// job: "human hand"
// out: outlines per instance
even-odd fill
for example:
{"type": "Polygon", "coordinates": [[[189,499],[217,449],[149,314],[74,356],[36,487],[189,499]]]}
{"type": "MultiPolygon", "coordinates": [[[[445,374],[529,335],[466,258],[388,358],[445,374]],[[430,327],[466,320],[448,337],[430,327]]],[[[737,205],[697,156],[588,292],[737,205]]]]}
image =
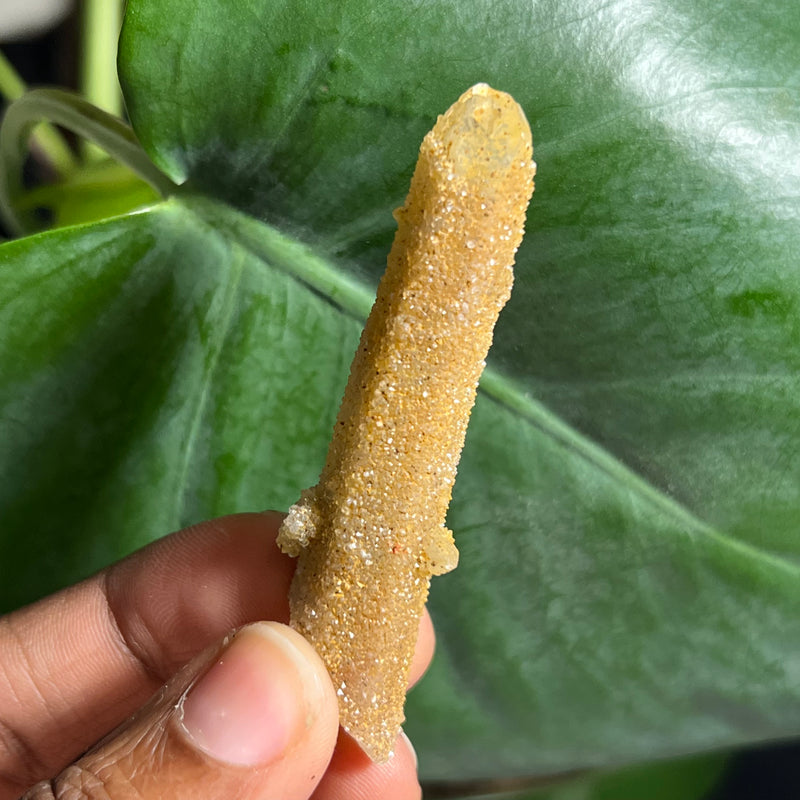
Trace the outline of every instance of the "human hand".
{"type": "MultiPolygon", "coordinates": [[[[373,764],[347,735],[338,731],[337,698],[324,666],[309,644],[288,627],[288,591],[295,563],[279,552],[274,542],[281,519],[278,514],[244,514],[217,519],[168,536],[81,583],[0,619],[0,800],[10,800],[27,791],[25,798],[148,800],[155,798],[307,800],[415,800],[421,796],[413,750],[403,735],[398,739],[394,757],[385,764],[373,764]]],[[[435,638],[428,614],[423,617],[411,678],[417,681],[430,661],[435,638]]]]}

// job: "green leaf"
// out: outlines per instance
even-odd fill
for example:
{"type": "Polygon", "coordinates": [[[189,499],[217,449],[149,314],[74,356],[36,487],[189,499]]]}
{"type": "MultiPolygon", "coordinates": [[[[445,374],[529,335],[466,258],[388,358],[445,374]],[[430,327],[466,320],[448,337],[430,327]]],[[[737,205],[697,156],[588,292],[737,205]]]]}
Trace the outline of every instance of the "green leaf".
{"type": "Polygon", "coordinates": [[[0,249],[4,303],[0,304],[0,442],[2,563],[15,565],[14,581],[4,581],[0,589],[5,609],[29,600],[42,590],[71,582],[149,540],[195,520],[244,508],[285,508],[296,498],[297,487],[313,481],[324,451],[360,328],[291,278],[211,228],[176,202],[99,225],[67,229],[11,242],[0,249]],[[322,340],[331,344],[325,361],[308,357],[322,340]]]}
{"type": "MultiPolygon", "coordinates": [[[[43,581],[68,582],[150,538],[196,519],[244,508],[287,507],[301,487],[315,482],[360,325],[287,273],[300,264],[309,278],[320,274],[325,264],[275,231],[207,202],[173,202],[139,215],[21,240],[3,247],[3,281],[11,301],[1,311],[4,377],[0,407],[4,442],[2,514],[9,531],[36,530],[37,536],[6,537],[2,561],[19,565],[17,580],[6,588],[6,604],[24,601],[43,581]]],[[[658,494],[528,399],[515,407],[481,396],[471,428],[450,517],[463,554],[459,571],[434,583],[441,655],[410,705],[410,724],[429,776],[443,778],[563,769],[795,732],[798,703],[791,663],[778,660],[796,640],[797,568],[721,536],[658,494]]]]}
{"type": "MultiPolygon", "coordinates": [[[[649,800],[690,800],[702,798],[712,789],[722,775],[727,759],[719,754],[671,762],[645,765],[629,768],[610,775],[603,776],[596,782],[586,800],[640,800],[645,797],[649,800]]],[[[551,800],[568,800],[564,797],[551,800]]]]}
{"type": "Polygon", "coordinates": [[[567,783],[554,789],[510,795],[493,795],[498,800],[644,800],[702,800],[715,785],[723,773],[727,758],[719,755],[708,755],[675,761],[633,766],[613,773],[597,775],[567,783]]]}
{"type": "Polygon", "coordinates": [[[158,166],[184,185],[184,196],[137,215],[21,240],[0,248],[0,442],[1,559],[18,576],[0,589],[6,607],[82,575],[168,529],[220,512],[287,505],[317,477],[369,294],[383,263],[422,135],[464,88],[481,79],[516,95],[532,122],[539,172],[513,298],[502,317],[460,468],[450,518],[462,556],[459,570],[434,582],[431,602],[438,629],[438,659],[409,702],[409,725],[427,778],[438,780],[541,774],[652,759],[798,734],[800,713],[800,535],[800,327],[798,320],[800,215],[800,10],[778,3],[621,0],[600,6],[576,0],[396,3],[129,0],[120,51],[121,78],[135,134],[158,166]]]}
{"type": "Polygon", "coordinates": [[[160,197],[154,189],[126,167],[106,158],[76,171],[59,183],[37,187],[21,197],[18,206],[22,211],[33,209],[40,210],[50,217],[55,228],[104,219],[111,216],[125,213],[156,202],[160,197]]]}
{"type": "Polygon", "coordinates": [[[131,0],[121,43],[121,76],[131,117],[142,144],[167,173],[295,234],[354,273],[378,279],[395,226],[389,211],[402,202],[422,135],[466,86],[481,80],[513,93],[530,116],[539,171],[526,240],[519,254],[515,292],[498,330],[492,361],[530,393],[707,522],[759,546],[794,556],[799,554],[800,460],[793,458],[800,422],[795,377],[800,367],[800,224],[800,7],[779,2],[619,2],[598,6],[585,0],[433,2],[423,4],[343,2],[211,2],[131,0]]]}

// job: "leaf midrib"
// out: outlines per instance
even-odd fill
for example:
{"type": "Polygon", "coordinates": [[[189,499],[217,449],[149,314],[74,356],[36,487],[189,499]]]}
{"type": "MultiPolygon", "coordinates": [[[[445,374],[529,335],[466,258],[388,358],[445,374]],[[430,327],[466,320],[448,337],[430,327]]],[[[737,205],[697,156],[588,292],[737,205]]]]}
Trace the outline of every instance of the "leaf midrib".
{"type": "MultiPolygon", "coordinates": [[[[635,494],[651,507],[676,521],[681,526],[708,537],[742,556],[781,571],[792,577],[800,578],[800,566],[718,530],[637,474],[607,450],[576,431],[544,405],[519,388],[511,379],[488,366],[481,377],[479,389],[486,396],[524,419],[554,441],[635,494]]],[[[227,205],[206,197],[187,193],[175,200],[168,201],[182,204],[215,229],[231,236],[256,257],[303,283],[344,313],[364,323],[374,301],[374,293],[354,277],[343,273],[308,246],[286,235],[268,224],[247,216],[227,205]]]]}
{"type": "MultiPolygon", "coordinates": [[[[177,526],[188,524],[186,517],[186,491],[189,475],[194,458],[203,418],[206,412],[214,376],[218,368],[225,341],[230,331],[234,315],[237,297],[244,268],[244,255],[233,251],[231,261],[231,273],[234,281],[227,289],[220,312],[222,324],[215,328],[210,348],[210,356],[205,368],[201,390],[197,395],[186,432],[187,438],[182,462],[177,475],[174,494],[176,501],[174,520],[177,526]]],[[[213,232],[218,233],[216,227],[210,226],[213,232]]],[[[208,224],[208,220],[202,219],[203,224],[208,224]]]]}

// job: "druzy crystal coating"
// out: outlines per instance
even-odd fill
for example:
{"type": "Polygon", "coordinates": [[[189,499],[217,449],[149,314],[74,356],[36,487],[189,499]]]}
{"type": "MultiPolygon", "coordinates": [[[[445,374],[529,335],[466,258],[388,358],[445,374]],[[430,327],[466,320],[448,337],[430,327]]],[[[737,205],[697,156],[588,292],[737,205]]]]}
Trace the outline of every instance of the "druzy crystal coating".
{"type": "Polygon", "coordinates": [[[424,138],[405,205],[395,212],[398,228],[386,269],[354,359],[325,464],[317,485],[304,492],[279,531],[279,547],[299,559],[290,594],[291,624],[312,642],[327,665],[339,698],[341,724],[376,762],[388,759],[403,720],[403,705],[418,629],[431,577],[455,568],[459,556],[445,520],[472,406],[498,315],[510,295],[515,254],[521,240],[535,172],[530,132],[524,113],[510,96],[479,83],[463,94],[424,138]]]}

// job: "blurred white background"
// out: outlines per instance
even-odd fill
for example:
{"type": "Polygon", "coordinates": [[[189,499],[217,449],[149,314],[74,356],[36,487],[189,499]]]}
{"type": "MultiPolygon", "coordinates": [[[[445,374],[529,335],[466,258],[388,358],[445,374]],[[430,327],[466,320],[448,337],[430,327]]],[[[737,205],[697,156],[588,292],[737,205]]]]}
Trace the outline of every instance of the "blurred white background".
{"type": "Polygon", "coordinates": [[[73,4],[72,0],[0,0],[0,42],[8,42],[40,34],[53,27],[63,20],[69,12],[73,4]]]}

